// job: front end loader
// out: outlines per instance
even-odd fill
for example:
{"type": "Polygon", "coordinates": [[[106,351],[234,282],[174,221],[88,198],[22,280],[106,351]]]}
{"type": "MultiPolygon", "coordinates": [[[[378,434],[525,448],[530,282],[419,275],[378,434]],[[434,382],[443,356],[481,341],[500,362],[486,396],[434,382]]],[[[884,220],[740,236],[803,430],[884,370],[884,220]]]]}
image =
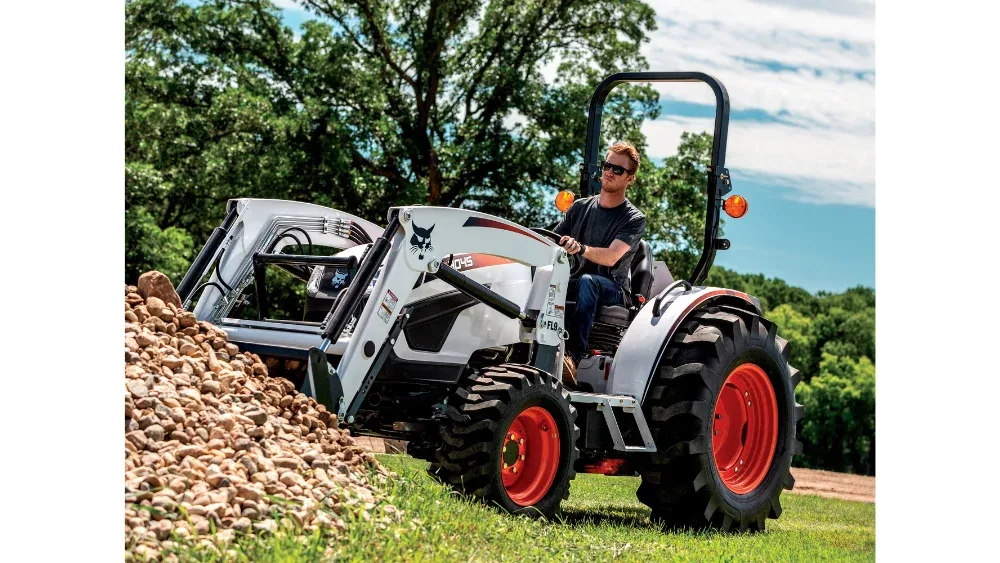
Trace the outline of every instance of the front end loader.
{"type": "Polygon", "coordinates": [[[632,261],[632,306],[598,308],[588,353],[578,362],[578,387],[567,389],[560,378],[567,323],[576,304],[567,299],[567,282],[583,263],[558,245],[559,235],[467,209],[414,206],[390,208],[384,228],[346,212],[301,202],[252,199],[230,200],[225,220],[213,233],[177,289],[197,317],[223,327],[232,342],[265,358],[273,374],[286,377],[337,416],[337,422],[355,434],[407,440],[409,454],[429,461],[431,474],[454,489],[516,513],[553,517],[577,472],[641,476],[637,498],[650,507],[652,518],[670,526],[763,531],[766,519],[781,515],[780,491],[792,487],[791,458],[802,451],[795,430],[805,411],[794,400],[800,373],[788,364],[788,344],[762,312],[758,299],[737,290],[701,286],[718,250],[728,249],[729,241],[717,237],[721,210],[739,217],[746,209],[745,200],[731,195],[731,180],[724,165],[729,104],[723,84],[703,73],[618,73],[601,82],[592,98],[580,191],[586,197],[600,190],[599,146],[602,106],[610,90],[622,82],[705,82],[715,91],[717,103],[712,155],[708,170],[705,242],[701,258],[689,278],[675,280],[664,262],[653,260],[649,246],[642,240],[632,261]],[[267,268],[277,268],[297,279],[304,303],[301,320],[272,317],[267,268]]]}

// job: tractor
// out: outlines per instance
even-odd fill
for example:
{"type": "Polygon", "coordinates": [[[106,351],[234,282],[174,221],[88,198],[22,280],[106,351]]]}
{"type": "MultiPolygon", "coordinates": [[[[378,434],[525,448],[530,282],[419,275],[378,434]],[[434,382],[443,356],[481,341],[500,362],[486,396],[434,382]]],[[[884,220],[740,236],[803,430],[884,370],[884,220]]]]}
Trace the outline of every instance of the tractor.
{"type": "MultiPolygon", "coordinates": [[[[805,413],[793,392],[802,375],[788,364],[789,346],[762,312],[759,299],[738,290],[701,286],[719,250],[729,249],[730,241],[718,237],[721,211],[739,218],[746,210],[746,200],[733,194],[725,157],[729,112],[728,94],[720,81],[700,72],[634,72],[609,75],[591,98],[579,196],[600,193],[600,130],[603,104],[613,87],[624,82],[704,82],[715,92],[716,106],[713,146],[706,179],[707,199],[704,244],[699,262],[687,278],[674,279],[665,262],[654,260],[648,243],[640,241],[631,266],[632,305],[598,308],[587,353],[578,363],[577,386],[567,389],[561,378],[567,320],[576,304],[566,297],[568,279],[582,267],[582,257],[567,254],[554,233],[469,209],[412,205],[390,208],[384,227],[346,212],[304,202],[258,199],[230,199],[224,221],[215,229],[177,288],[186,308],[227,332],[229,340],[267,360],[272,374],[285,377],[336,416],[336,423],[352,433],[407,441],[407,453],[430,462],[429,473],[458,492],[518,514],[550,518],[557,514],[577,473],[640,476],[637,498],[651,509],[651,519],[671,527],[761,532],[767,519],[781,516],[780,493],[794,485],[790,470],[793,455],[802,453],[795,429],[805,413]],[[292,275],[304,300],[302,319],[272,319],[268,267],[292,275]]],[[[562,212],[575,195],[565,190],[555,199],[562,212]]]]}

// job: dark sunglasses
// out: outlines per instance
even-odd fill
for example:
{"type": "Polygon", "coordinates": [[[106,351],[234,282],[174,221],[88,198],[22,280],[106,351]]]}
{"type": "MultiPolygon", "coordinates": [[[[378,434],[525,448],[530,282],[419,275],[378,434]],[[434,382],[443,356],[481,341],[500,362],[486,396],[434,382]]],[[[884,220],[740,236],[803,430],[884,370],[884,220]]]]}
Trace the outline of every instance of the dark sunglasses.
{"type": "Polygon", "coordinates": [[[615,176],[621,176],[628,171],[630,175],[632,171],[620,166],[612,164],[606,161],[602,161],[601,166],[604,171],[612,170],[615,176]]]}

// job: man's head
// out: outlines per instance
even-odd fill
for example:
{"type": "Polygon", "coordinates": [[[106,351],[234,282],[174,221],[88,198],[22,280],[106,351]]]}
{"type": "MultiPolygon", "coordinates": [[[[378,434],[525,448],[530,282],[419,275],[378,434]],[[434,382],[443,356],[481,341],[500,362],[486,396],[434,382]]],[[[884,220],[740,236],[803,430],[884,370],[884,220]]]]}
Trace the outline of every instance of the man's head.
{"type": "Polygon", "coordinates": [[[602,190],[613,193],[625,190],[628,185],[634,180],[640,164],[640,156],[637,150],[631,143],[624,141],[619,141],[610,148],[603,163],[602,178],[602,190]]]}

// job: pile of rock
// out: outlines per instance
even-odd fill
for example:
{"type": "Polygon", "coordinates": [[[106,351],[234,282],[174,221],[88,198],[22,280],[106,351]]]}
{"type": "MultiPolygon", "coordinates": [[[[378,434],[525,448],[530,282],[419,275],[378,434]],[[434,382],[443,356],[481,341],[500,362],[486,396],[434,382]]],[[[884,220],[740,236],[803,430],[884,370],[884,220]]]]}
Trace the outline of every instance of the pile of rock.
{"type": "Polygon", "coordinates": [[[267,367],[256,354],[242,352],[228,340],[225,332],[181,309],[168,279],[165,287],[157,272],[144,275],[161,281],[125,287],[125,524],[127,556],[155,557],[182,537],[206,541],[228,541],[237,532],[271,531],[283,521],[310,531],[320,527],[335,533],[346,528],[345,519],[400,516],[371,485],[370,479],[384,480],[389,473],[367,452],[362,451],[345,431],[337,429],[336,416],[307,396],[296,392],[290,380],[269,377],[267,367]]]}

